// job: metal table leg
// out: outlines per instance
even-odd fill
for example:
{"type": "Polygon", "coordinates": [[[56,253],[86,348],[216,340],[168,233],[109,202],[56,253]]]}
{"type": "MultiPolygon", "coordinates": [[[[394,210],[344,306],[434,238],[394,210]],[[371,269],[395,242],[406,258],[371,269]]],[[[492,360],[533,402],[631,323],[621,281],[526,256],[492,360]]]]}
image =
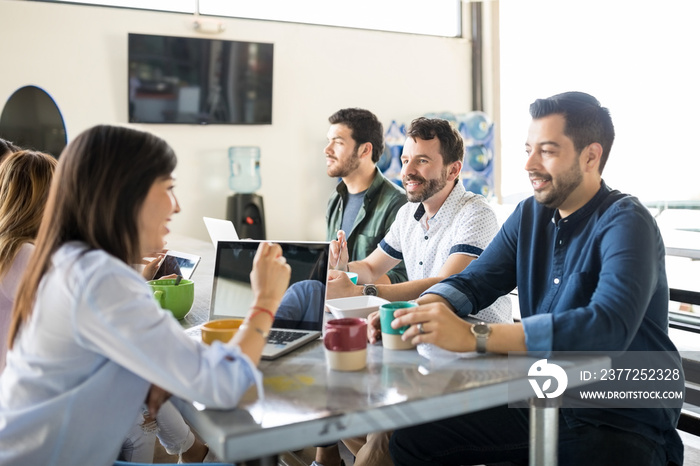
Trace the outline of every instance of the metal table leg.
{"type": "Polygon", "coordinates": [[[529,403],[530,407],[529,412],[530,431],[529,442],[529,466],[557,466],[558,458],[558,427],[559,407],[561,403],[559,397],[552,399],[546,398],[542,399],[538,398],[530,398],[529,403]]]}

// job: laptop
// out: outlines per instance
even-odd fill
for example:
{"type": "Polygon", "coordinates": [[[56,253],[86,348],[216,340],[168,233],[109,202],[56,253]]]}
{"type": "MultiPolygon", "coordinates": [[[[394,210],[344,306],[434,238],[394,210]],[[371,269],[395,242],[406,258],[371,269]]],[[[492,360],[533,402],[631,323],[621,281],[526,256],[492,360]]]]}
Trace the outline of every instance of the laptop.
{"type": "MultiPolygon", "coordinates": [[[[262,359],[275,359],[296,349],[316,339],[322,334],[329,255],[329,242],[300,242],[276,241],[282,248],[283,254],[291,268],[290,284],[278,309],[269,337],[262,354],[262,359]]],[[[256,240],[241,240],[237,241],[218,241],[217,248],[209,320],[228,318],[245,318],[249,313],[254,298],[250,283],[250,275],[253,265],[253,260],[260,242],[256,240]]],[[[188,331],[196,332],[197,327],[188,331]]]]}
{"type": "Polygon", "coordinates": [[[234,241],[240,239],[233,224],[230,220],[216,219],[218,218],[202,217],[213,244],[216,248],[218,241],[234,241]]]}

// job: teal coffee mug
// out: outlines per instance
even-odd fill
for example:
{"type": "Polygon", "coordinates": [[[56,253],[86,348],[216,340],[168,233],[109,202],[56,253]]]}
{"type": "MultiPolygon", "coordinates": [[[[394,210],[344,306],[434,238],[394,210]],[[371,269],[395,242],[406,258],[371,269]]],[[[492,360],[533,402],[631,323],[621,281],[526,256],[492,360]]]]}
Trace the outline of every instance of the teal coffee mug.
{"type": "Polygon", "coordinates": [[[352,282],[352,283],[356,285],[358,281],[358,274],[354,272],[348,272],[350,271],[346,272],[345,272],[352,282]]]}
{"type": "Polygon", "coordinates": [[[379,307],[380,320],[382,336],[382,343],[384,348],[395,350],[406,349],[410,349],[414,346],[408,341],[401,340],[401,336],[409,326],[404,326],[397,329],[391,328],[391,323],[394,319],[394,311],[398,309],[411,308],[418,306],[415,302],[402,301],[390,302],[379,307]]]}

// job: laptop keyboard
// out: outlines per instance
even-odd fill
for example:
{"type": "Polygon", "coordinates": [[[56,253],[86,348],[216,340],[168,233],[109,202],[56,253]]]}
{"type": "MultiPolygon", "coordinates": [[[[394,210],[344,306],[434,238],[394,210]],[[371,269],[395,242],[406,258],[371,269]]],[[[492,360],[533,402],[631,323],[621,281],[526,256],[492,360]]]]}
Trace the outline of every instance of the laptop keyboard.
{"type": "Polygon", "coordinates": [[[277,344],[287,344],[296,340],[306,335],[306,333],[300,332],[294,332],[282,330],[272,330],[269,335],[268,339],[268,343],[277,344]]]}

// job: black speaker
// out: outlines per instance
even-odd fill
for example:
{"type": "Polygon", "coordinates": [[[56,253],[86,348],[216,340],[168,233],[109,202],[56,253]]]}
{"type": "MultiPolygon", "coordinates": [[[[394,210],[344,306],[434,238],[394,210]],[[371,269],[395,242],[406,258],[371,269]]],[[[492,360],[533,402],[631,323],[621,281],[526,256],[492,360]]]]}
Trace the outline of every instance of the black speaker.
{"type": "Polygon", "coordinates": [[[226,218],[232,222],[240,239],[251,239],[266,240],[263,200],[261,196],[253,193],[237,193],[229,196],[227,200],[227,205],[226,218]]]}

